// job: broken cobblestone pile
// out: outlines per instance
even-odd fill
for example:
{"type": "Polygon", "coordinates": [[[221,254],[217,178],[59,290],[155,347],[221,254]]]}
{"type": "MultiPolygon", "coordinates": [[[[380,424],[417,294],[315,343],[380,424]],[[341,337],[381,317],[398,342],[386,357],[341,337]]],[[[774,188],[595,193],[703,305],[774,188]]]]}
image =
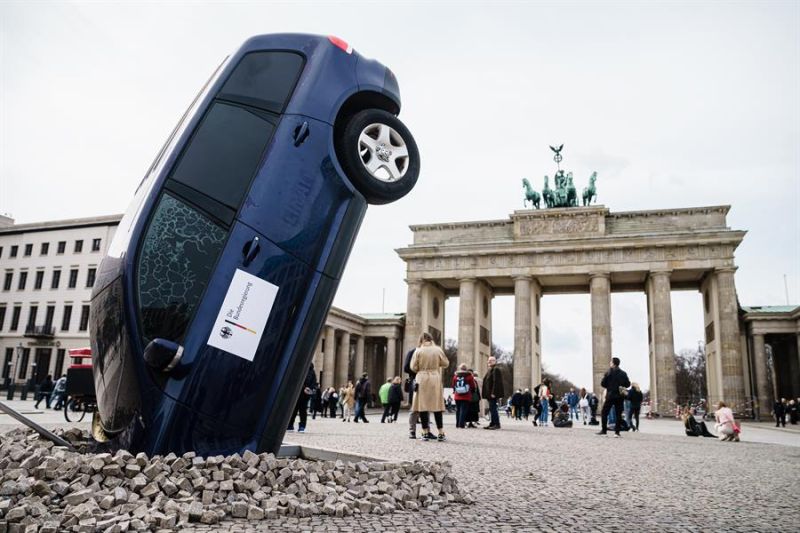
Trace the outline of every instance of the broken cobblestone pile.
{"type": "MultiPolygon", "coordinates": [[[[120,532],[134,530],[178,529],[191,523],[216,524],[227,517],[257,521],[287,516],[306,517],[323,514],[339,517],[367,514],[387,514],[399,510],[438,509],[454,502],[472,503],[472,498],[458,487],[448,462],[367,462],[317,461],[276,457],[272,454],[256,454],[248,451],[241,455],[200,458],[193,453],[148,457],[142,453],[135,455],[123,450],[112,453],[76,453],[57,446],[29,431],[20,429],[4,434],[0,446],[0,532],[52,533],[63,531],[93,532],[98,531],[120,532]]],[[[68,430],[61,436],[78,445],[88,438],[78,430],[68,430]]]]}

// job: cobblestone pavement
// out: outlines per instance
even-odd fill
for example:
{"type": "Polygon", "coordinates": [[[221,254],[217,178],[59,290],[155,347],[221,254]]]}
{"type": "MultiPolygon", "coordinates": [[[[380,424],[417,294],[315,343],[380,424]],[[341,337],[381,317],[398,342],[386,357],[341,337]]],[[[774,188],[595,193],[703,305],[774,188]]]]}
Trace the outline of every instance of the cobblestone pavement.
{"type": "MultiPolygon", "coordinates": [[[[455,429],[453,416],[444,418],[448,441],[443,443],[407,439],[406,414],[401,414],[401,424],[381,424],[374,415],[370,424],[356,424],[326,419],[310,420],[307,434],[287,434],[287,442],[396,459],[446,459],[452,461],[456,478],[479,500],[473,505],[452,505],[438,511],[404,512],[386,516],[336,518],[324,516],[261,523],[227,522],[232,531],[371,531],[468,531],[472,532],[547,531],[798,531],[796,494],[800,488],[800,449],[796,446],[754,443],[745,441],[737,443],[654,433],[624,434],[621,439],[597,436],[582,426],[573,429],[535,428],[529,423],[502,419],[503,430],[455,429]]],[[[668,432],[676,421],[643,422],[668,432]]],[[[800,433],[790,433],[800,445],[800,433]]]]}
{"type": "Polygon", "coordinates": [[[448,441],[441,443],[408,439],[405,411],[398,424],[379,424],[379,416],[371,416],[371,424],[356,424],[321,418],[310,420],[306,434],[287,433],[287,442],[397,460],[450,460],[460,485],[478,499],[476,505],[455,504],[436,511],[402,512],[381,516],[282,518],[257,522],[229,521],[213,526],[191,528],[186,531],[409,531],[468,531],[473,532],[550,531],[799,531],[796,494],[800,491],[800,431],[775,429],[766,424],[745,424],[741,443],[723,443],[716,440],[683,437],[680,423],[672,420],[642,421],[644,433],[625,433],[621,439],[594,435],[594,429],[581,426],[572,429],[534,428],[531,424],[502,418],[503,430],[455,429],[452,415],[444,417],[448,441]]]}

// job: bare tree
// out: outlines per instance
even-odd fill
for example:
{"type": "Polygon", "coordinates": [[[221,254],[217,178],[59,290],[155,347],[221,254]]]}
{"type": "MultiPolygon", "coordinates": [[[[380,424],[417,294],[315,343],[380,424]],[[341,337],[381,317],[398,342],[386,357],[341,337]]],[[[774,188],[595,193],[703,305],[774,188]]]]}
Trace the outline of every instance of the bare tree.
{"type": "Polygon", "coordinates": [[[703,345],[699,344],[697,349],[682,349],[674,356],[676,371],[676,388],[677,400],[680,404],[695,403],[702,399],[707,399],[706,372],[706,359],[703,345]]]}

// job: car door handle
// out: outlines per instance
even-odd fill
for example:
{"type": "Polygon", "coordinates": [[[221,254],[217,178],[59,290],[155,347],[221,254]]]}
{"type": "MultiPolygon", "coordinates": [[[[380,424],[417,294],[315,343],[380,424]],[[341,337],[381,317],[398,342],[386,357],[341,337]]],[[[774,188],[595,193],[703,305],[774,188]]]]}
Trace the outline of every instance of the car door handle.
{"type": "Polygon", "coordinates": [[[305,141],[309,135],[309,126],[307,121],[305,121],[294,130],[294,146],[297,147],[305,141]]]}
{"type": "Polygon", "coordinates": [[[260,237],[256,236],[244,246],[243,251],[244,260],[243,263],[246,267],[256,256],[260,250],[259,238],[260,237]]]}

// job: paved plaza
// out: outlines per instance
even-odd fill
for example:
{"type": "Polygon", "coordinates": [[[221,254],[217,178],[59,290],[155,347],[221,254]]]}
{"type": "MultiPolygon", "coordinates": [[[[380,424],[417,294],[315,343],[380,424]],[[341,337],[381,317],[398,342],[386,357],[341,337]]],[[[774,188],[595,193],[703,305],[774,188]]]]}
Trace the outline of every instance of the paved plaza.
{"type": "MultiPolygon", "coordinates": [[[[621,439],[593,435],[596,428],[578,426],[572,429],[534,428],[531,423],[502,418],[503,430],[455,429],[453,415],[445,416],[447,443],[408,440],[405,411],[398,424],[380,424],[378,415],[372,412],[369,424],[342,423],[340,419],[310,419],[307,434],[287,434],[286,442],[396,460],[434,459],[451,461],[458,483],[477,499],[474,505],[455,504],[435,511],[401,512],[385,516],[288,518],[258,522],[228,521],[221,525],[234,531],[337,531],[351,528],[356,531],[584,531],[798,531],[796,495],[800,489],[800,429],[776,429],[768,424],[744,423],[741,443],[722,443],[714,439],[683,437],[681,424],[672,420],[643,421],[641,434],[625,433],[621,439]]],[[[37,412],[16,401],[15,406],[31,412],[30,416],[49,428],[62,422],[61,413],[37,412]]],[[[0,432],[16,426],[6,415],[0,415],[0,432]]],[[[210,531],[219,526],[196,527],[189,531],[210,531]]]]}

